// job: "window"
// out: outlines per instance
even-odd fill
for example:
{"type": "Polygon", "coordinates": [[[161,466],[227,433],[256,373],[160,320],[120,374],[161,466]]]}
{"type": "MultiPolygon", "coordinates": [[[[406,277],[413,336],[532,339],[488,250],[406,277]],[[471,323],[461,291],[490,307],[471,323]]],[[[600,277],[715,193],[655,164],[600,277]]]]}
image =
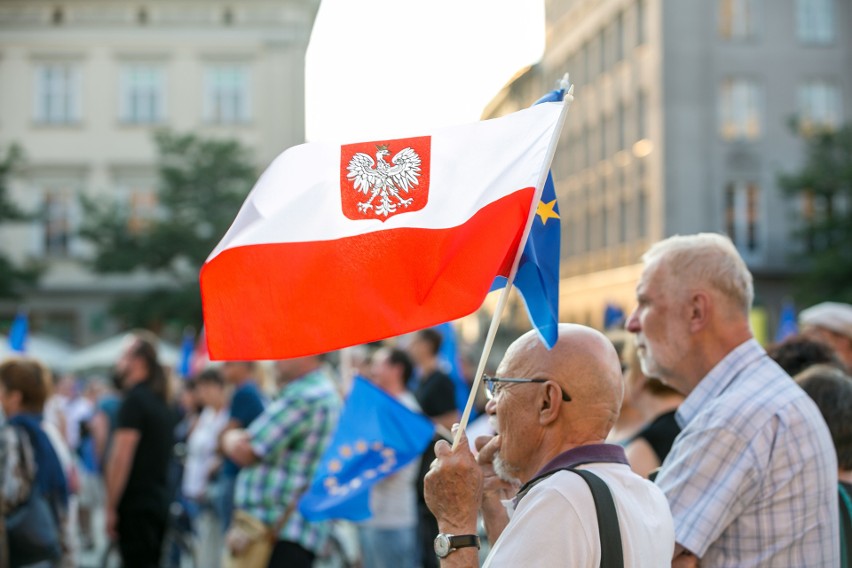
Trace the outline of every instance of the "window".
{"type": "Polygon", "coordinates": [[[834,0],[796,0],[796,18],[797,36],[801,42],[809,44],[828,44],[834,41],[834,0]]]}
{"type": "Polygon", "coordinates": [[[729,183],[725,190],[725,213],[726,233],[741,252],[755,252],[759,246],[758,230],[759,216],[759,189],[756,183],[729,183]]]}
{"type": "Polygon", "coordinates": [[[120,118],[123,123],[148,124],[162,122],[165,118],[165,74],[162,68],[156,65],[135,64],[124,67],[121,73],[121,85],[120,118]]]}
{"type": "Polygon", "coordinates": [[[646,15],[647,11],[646,0],[638,0],[636,7],[636,45],[639,46],[644,44],[646,40],[646,15]]]}
{"type": "Polygon", "coordinates": [[[647,236],[648,219],[647,218],[648,214],[647,209],[647,196],[644,189],[640,188],[637,198],[637,236],[643,238],[647,236]]]}
{"type": "Polygon", "coordinates": [[[617,146],[616,151],[625,150],[627,142],[626,127],[627,127],[626,120],[626,110],[623,102],[619,102],[617,110],[617,127],[618,131],[617,138],[617,146]]]}
{"type": "Polygon", "coordinates": [[[67,124],[76,123],[81,120],[81,80],[79,67],[71,64],[43,64],[37,66],[35,72],[35,86],[34,117],[36,122],[47,124],[67,124]]]}
{"type": "Polygon", "coordinates": [[[204,118],[207,122],[224,124],[243,123],[250,121],[250,104],[249,71],[245,65],[212,65],[205,72],[204,105],[204,118]]]}
{"type": "Polygon", "coordinates": [[[64,256],[68,255],[72,231],[71,214],[72,196],[70,191],[62,189],[49,189],[44,192],[44,245],[46,254],[53,256],[64,256]]]}
{"type": "Polygon", "coordinates": [[[641,140],[648,137],[647,126],[647,97],[645,93],[640,91],[637,97],[636,116],[637,140],[641,140]]]}
{"type": "Polygon", "coordinates": [[[618,203],[618,242],[622,244],[627,242],[628,232],[628,217],[629,213],[627,199],[623,196],[621,196],[618,203]]]}
{"type": "Polygon", "coordinates": [[[719,36],[725,39],[742,40],[756,37],[758,16],[757,11],[757,0],[718,0],[719,36]]]}
{"type": "Polygon", "coordinates": [[[722,82],[720,93],[720,133],[725,140],[743,139],[750,140],[757,139],[761,134],[761,93],[758,84],[754,81],[743,79],[727,79],[722,82]]]}
{"type": "Polygon", "coordinates": [[[827,81],[813,81],[800,86],[798,92],[798,103],[800,126],[803,130],[807,130],[815,126],[832,129],[838,128],[842,121],[841,94],[837,85],[827,81]]]}
{"type": "Polygon", "coordinates": [[[624,13],[622,12],[618,14],[615,24],[616,29],[615,34],[616,47],[615,52],[615,58],[617,62],[623,60],[625,55],[625,40],[624,13]]]}

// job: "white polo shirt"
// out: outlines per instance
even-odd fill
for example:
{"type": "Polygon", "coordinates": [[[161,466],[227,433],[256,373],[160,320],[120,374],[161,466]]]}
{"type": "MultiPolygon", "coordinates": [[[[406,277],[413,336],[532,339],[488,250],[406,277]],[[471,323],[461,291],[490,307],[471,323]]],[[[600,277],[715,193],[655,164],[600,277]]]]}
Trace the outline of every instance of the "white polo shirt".
{"type": "MultiPolygon", "coordinates": [[[[506,502],[510,517],[509,523],[491,550],[484,566],[489,568],[526,566],[543,567],[600,568],[600,541],[595,504],[587,483],[578,474],[568,471],[558,471],[531,488],[514,509],[513,501],[506,502]]],[[[627,464],[616,463],[590,463],[576,468],[589,470],[599,476],[608,486],[613,496],[618,516],[625,568],[656,568],[670,565],[675,543],[672,517],[663,492],[651,482],[633,473],[627,464]]]]}

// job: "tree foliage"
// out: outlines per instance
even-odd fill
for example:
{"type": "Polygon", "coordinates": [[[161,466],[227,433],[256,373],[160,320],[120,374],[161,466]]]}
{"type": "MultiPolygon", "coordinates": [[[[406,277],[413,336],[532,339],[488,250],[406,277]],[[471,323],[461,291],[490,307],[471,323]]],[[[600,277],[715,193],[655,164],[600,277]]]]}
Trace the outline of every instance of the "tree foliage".
{"type": "MultiPolygon", "coordinates": [[[[4,223],[26,221],[32,217],[12,202],[9,193],[9,179],[15,171],[23,162],[23,152],[19,146],[12,145],[0,154],[0,226],[4,223]]],[[[15,263],[6,255],[0,251],[0,298],[13,299],[19,298],[27,288],[32,286],[36,283],[41,271],[39,265],[33,261],[22,266],[15,263]]]]}
{"type": "Polygon", "coordinates": [[[803,134],[806,151],[806,161],[800,171],[779,177],[780,186],[790,195],[800,196],[805,204],[802,227],[795,232],[795,237],[800,245],[801,254],[799,260],[804,269],[799,277],[798,298],[805,303],[833,300],[852,303],[852,123],[839,129],[811,131],[803,134]]]}
{"type": "Polygon", "coordinates": [[[165,325],[179,329],[186,325],[197,325],[201,320],[201,306],[198,285],[198,270],[226,231],[255,180],[256,172],[250,152],[237,141],[206,139],[193,135],[162,131],[155,135],[158,158],[157,212],[141,228],[130,223],[131,210],[116,201],[99,202],[89,198],[83,198],[84,219],[80,234],[95,246],[96,253],[92,261],[93,268],[101,273],[143,270],[150,274],[167,274],[172,284],[155,287],[142,295],[122,298],[113,305],[113,313],[123,319],[127,326],[143,326],[158,329],[165,325]]]}

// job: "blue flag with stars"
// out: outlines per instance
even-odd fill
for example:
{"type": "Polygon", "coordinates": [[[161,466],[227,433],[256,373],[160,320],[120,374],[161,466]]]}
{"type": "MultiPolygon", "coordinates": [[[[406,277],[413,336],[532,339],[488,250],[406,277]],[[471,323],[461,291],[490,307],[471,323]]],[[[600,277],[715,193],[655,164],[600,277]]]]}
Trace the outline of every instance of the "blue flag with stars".
{"type": "MultiPolygon", "coordinates": [[[[522,295],[530,319],[545,344],[551,349],[555,344],[558,336],[559,306],[559,272],[561,229],[559,210],[552,176],[549,172],[536,210],[536,214],[526,242],[514,281],[514,285],[522,295]]],[[[556,89],[534,103],[555,102],[563,100],[564,90],[556,89]]],[[[507,280],[504,276],[497,276],[490,290],[495,290],[505,287],[507,280]]]]}
{"type": "Polygon", "coordinates": [[[379,481],[397,471],[421,455],[433,438],[434,426],[428,418],[411,410],[380,389],[361,377],[356,377],[353,388],[346,403],[335,434],[321,461],[311,485],[299,502],[299,512],[308,520],[344,519],[359,521],[370,518],[369,495],[371,487],[379,481]]]}

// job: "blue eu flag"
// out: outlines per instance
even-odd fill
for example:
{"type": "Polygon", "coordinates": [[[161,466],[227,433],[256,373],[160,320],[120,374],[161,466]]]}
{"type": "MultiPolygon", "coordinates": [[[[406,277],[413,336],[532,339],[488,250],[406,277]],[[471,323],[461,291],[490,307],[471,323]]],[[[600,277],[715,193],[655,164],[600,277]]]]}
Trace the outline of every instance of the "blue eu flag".
{"type": "MultiPolygon", "coordinates": [[[[530,319],[546,345],[551,348],[555,345],[558,335],[559,305],[559,272],[561,227],[559,211],[552,175],[548,173],[540,201],[536,206],[536,213],[519,265],[514,284],[522,296],[530,319]]],[[[550,92],[535,103],[556,102],[563,100],[565,90],[559,89],[550,92]]],[[[506,284],[506,277],[498,276],[493,283],[491,291],[503,288],[506,284]]]]}
{"type": "Polygon", "coordinates": [[[397,471],[421,455],[433,437],[434,426],[426,417],[411,410],[361,377],[356,377],[353,388],[347,401],[331,444],[323,456],[311,485],[299,503],[299,511],[307,520],[316,521],[335,518],[357,521],[368,519],[371,515],[369,507],[369,490],[375,483],[397,471]]]}

